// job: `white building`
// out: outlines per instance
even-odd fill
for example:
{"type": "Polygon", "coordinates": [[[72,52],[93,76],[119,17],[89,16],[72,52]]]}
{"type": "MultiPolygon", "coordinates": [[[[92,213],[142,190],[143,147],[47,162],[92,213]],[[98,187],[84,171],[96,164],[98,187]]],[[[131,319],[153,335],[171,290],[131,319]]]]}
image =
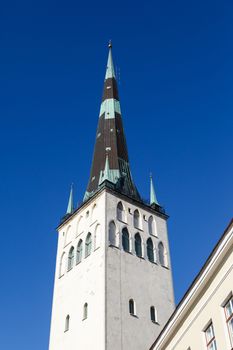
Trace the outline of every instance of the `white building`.
{"type": "Polygon", "coordinates": [[[151,178],[151,194],[150,203],[146,203],[141,198],[132,179],[122,121],[116,81],[112,59],[111,46],[109,44],[109,53],[104,86],[104,92],[100,112],[91,173],[83,204],[74,211],[71,192],[67,213],[58,228],[58,242],[49,350],[137,350],[148,349],[174,310],[174,302],[171,267],[167,229],[167,216],[163,208],[157,203],[151,178]]]}
{"type": "Polygon", "coordinates": [[[214,350],[229,350],[233,349],[233,220],[232,220],[199,273],[163,329],[159,336],[149,350],[197,350],[201,349],[214,350]]]}

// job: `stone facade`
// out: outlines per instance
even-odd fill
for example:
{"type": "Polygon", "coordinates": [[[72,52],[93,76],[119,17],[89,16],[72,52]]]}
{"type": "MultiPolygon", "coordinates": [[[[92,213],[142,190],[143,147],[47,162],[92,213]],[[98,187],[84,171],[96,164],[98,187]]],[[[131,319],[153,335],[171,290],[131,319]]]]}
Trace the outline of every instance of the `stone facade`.
{"type": "Polygon", "coordinates": [[[147,349],[159,333],[174,309],[174,302],[167,233],[166,216],[155,211],[148,206],[144,205],[108,189],[106,187],[79,209],[58,228],[58,244],[54,291],[50,343],[50,350],[73,350],[81,348],[87,350],[95,349],[102,350],[136,350],[147,349]],[[142,257],[137,257],[135,250],[135,242],[134,238],[136,233],[140,233],[142,241],[142,257]],[[148,261],[146,242],[149,237],[153,240],[154,252],[154,262],[148,261]],[[129,234],[129,252],[124,251],[122,244],[122,230],[127,227],[129,234]],[[164,243],[166,266],[161,266],[158,254],[158,248],[159,242],[164,243]],[[85,241],[89,231],[92,236],[92,243],[91,254],[85,258],[85,241]],[[77,248],[81,238],[84,244],[82,259],[76,265],[77,248]],[[109,224],[114,221],[116,227],[113,245],[109,239],[109,224]],[[74,246],[74,263],[69,271],[69,253],[74,246]],[[129,311],[129,299],[135,300],[135,312],[133,316],[129,311]],[[120,201],[124,209],[122,218],[117,217],[117,206],[120,201]],[[148,233],[148,220],[151,216],[154,220],[153,233],[148,233]],[[134,221],[134,213],[137,208],[139,212],[139,227],[135,228],[134,221]],[[89,304],[87,318],[83,320],[83,308],[85,303],[89,304]],[[155,322],[151,320],[150,309],[152,305],[156,311],[156,318],[155,322]],[[66,331],[66,318],[69,314],[69,327],[66,331]]]}
{"type": "Polygon", "coordinates": [[[228,227],[205,264],[164,328],[162,332],[151,348],[151,350],[185,350],[206,349],[215,350],[219,349],[230,350],[233,348],[233,220],[228,227]],[[225,310],[228,305],[228,311],[225,310]]]}

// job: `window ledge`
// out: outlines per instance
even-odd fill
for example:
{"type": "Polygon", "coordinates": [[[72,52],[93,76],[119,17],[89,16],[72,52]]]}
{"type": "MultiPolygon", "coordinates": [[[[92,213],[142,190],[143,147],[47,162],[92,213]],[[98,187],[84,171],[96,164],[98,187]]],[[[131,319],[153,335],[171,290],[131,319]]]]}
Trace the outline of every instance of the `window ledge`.
{"type": "Polygon", "coordinates": [[[127,225],[128,225],[127,221],[125,220],[123,220],[119,218],[117,218],[118,221],[127,225]]]}
{"type": "Polygon", "coordinates": [[[81,320],[83,321],[87,320],[87,317],[86,317],[81,320]]]}
{"type": "Polygon", "coordinates": [[[144,232],[144,230],[142,228],[134,226],[134,229],[138,230],[142,232],[144,232]]]}
{"type": "Polygon", "coordinates": [[[108,246],[112,248],[115,248],[119,250],[121,249],[117,246],[111,243],[110,242],[108,246]]]}
{"type": "Polygon", "coordinates": [[[131,316],[138,319],[138,316],[135,314],[130,313],[130,317],[131,316]]]}
{"type": "Polygon", "coordinates": [[[156,321],[151,320],[151,322],[157,325],[159,325],[159,323],[160,322],[156,321]]]}
{"type": "Polygon", "coordinates": [[[96,223],[97,223],[98,220],[96,219],[95,221],[91,222],[90,227],[96,223]]]}

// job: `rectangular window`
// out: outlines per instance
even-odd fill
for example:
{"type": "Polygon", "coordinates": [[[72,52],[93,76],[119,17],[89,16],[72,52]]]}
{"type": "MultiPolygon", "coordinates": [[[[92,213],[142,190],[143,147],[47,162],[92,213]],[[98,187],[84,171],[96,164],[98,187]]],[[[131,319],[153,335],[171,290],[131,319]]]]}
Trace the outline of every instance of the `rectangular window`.
{"type": "Polygon", "coordinates": [[[224,309],[225,313],[226,321],[229,333],[231,344],[232,347],[233,345],[233,298],[232,296],[225,305],[224,309]]]}
{"type": "Polygon", "coordinates": [[[212,322],[206,329],[205,332],[206,344],[207,350],[217,350],[217,347],[215,337],[214,330],[212,322]]]}

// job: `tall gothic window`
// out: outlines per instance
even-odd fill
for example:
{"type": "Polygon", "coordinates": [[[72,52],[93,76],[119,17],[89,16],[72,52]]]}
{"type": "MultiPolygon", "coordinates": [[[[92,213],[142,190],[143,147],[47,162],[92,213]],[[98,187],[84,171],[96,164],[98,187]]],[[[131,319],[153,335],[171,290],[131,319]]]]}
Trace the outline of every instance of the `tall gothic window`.
{"type": "Polygon", "coordinates": [[[76,262],[76,264],[80,263],[82,259],[83,249],[83,241],[80,239],[77,246],[76,262]]]}
{"type": "Polygon", "coordinates": [[[121,221],[125,221],[125,212],[122,202],[119,202],[117,206],[117,219],[121,221]]]}
{"type": "Polygon", "coordinates": [[[88,305],[89,304],[85,303],[83,309],[83,320],[87,319],[88,315],[88,305]]]}
{"type": "Polygon", "coordinates": [[[74,264],[74,247],[72,246],[69,251],[68,258],[68,265],[67,269],[68,271],[72,269],[74,264]]]}
{"type": "Polygon", "coordinates": [[[116,226],[114,222],[115,221],[111,221],[109,224],[109,243],[112,245],[116,245],[116,226]]]}
{"type": "Polygon", "coordinates": [[[100,224],[97,224],[95,230],[95,237],[94,241],[95,249],[99,248],[101,243],[101,229],[100,224]]]}
{"type": "Polygon", "coordinates": [[[129,312],[131,315],[135,315],[136,313],[135,307],[135,303],[133,299],[130,299],[129,302],[129,312]]]}
{"type": "Polygon", "coordinates": [[[165,259],[165,251],[164,246],[162,242],[160,242],[158,246],[158,253],[159,261],[162,266],[166,266],[165,259]]]}
{"type": "Polygon", "coordinates": [[[147,241],[147,255],[148,259],[150,262],[154,262],[154,250],[153,243],[151,238],[150,237],[147,241]]]}
{"type": "Polygon", "coordinates": [[[153,216],[150,216],[148,220],[148,230],[150,235],[155,235],[155,228],[153,216]]]}
{"type": "Polygon", "coordinates": [[[142,242],[141,237],[139,233],[135,234],[135,252],[138,257],[142,257],[142,242]]]}
{"type": "Polygon", "coordinates": [[[134,212],[134,218],[133,216],[134,226],[136,228],[140,228],[140,215],[138,210],[136,209],[134,212]]]}
{"type": "Polygon", "coordinates": [[[60,266],[59,277],[63,276],[65,272],[66,266],[66,256],[65,252],[64,252],[61,257],[60,264],[60,266]]]}
{"type": "Polygon", "coordinates": [[[123,228],[122,233],[122,246],[124,251],[129,252],[130,250],[129,234],[127,228],[125,228],[127,227],[123,228]]]}
{"type": "Polygon", "coordinates": [[[71,316],[67,315],[65,321],[65,327],[64,331],[67,332],[69,330],[70,324],[70,317],[71,316]]]}
{"type": "Polygon", "coordinates": [[[88,233],[85,244],[85,257],[87,257],[91,254],[92,244],[92,238],[91,233],[88,233]]]}

